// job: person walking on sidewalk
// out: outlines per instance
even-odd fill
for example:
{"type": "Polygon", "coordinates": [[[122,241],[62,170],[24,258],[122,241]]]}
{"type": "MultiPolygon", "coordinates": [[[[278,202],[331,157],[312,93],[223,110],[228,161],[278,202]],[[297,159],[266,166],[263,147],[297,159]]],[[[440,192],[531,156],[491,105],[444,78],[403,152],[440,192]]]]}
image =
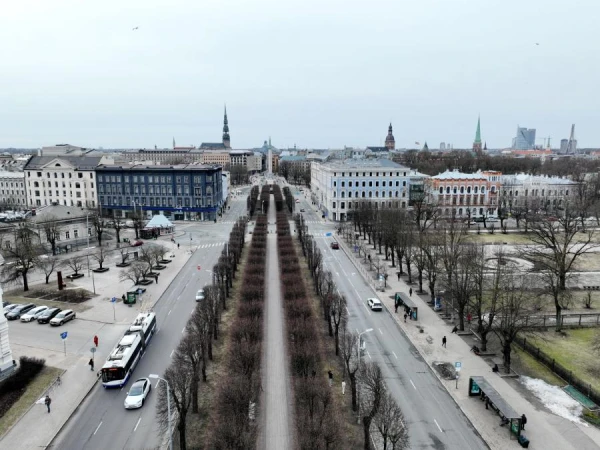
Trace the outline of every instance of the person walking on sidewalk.
{"type": "Polygon", "coordinates": [[[89,367],[90,365],[90,370],[93,371],[94,369],[94,362],[93,358],[90,358],[89,362],[88,363],[89,367]]]}
{"type": "Polygon", "coordinates": [[[44,402],[47,407],[48,413],[50,413],[51,397],[50,399],[49,395],[46,395],[45,400],[44,402]]]}
{"type": "Polygon", "coordinates": [[[521,418],[521,430],[524,430],[525,428],[525,424],[527,423],[527,419],[524,413],[521,418]]]}
{"type": "Polygon", "coordinates": [[[329,386],[331,387],[333,382],[333,374],[331,370],[329,370],[328,373],[329,382],[329,386]]]}
{"type": "Polygon", "coordinates": [[[397,272],[398,281],[400,281],[401,273],[399,272],[397,272]]]}
{"type": "Polygon", "coordinates": [[[413,290],[411,287],[409,290],[409,296],[412,296],[413,290]]]}
{"type": "Polygon", "coordinates": [[[404,322],[406,323],[408,315],[405,311],[404,316],[404,322]]]}
{"type": "Polygon", "coordinates": [[[157,285],[158,282],[158,275],[159,277],[158,273],[156,276],[155,274],[155,281],[157,285]]]}
{"type": "Polygon", "coordinates": [[[342,382],[342,394],[345,395],[345,393],[346,383],[344,379],[342,382]]]}
{"type": "Polygon", "coordinates": [[[442,345],[445,349],[446,347],[447,340],[446,336],[443,336],[442,341],[442,345]]]}
{"type": "Polygon", "coordinates": [[[93,339],[93,341],[95,345],[96,349],[98,346],[99,340],[97,335],[95,335],[93,339]]]}
{"type": "Polygon", "coordinates": [[[456,334],[458,330],[458,326],[457,328],[456,324],[452,330],[452,333],[455,334],[456,334]]]}
{"type": "Polygon", "coordinates": [[[395,304],[395,313],[397,313],[398,308],[399,304],[398,306],[398,301],[396,301],[395,304]]]}

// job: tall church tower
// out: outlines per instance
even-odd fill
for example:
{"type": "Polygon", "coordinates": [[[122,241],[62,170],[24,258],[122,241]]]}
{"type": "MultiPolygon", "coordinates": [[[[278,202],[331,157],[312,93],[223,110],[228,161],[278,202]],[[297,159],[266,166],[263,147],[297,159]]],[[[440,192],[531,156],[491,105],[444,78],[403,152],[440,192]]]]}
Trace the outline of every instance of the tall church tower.
{"type": "Polygon", "coordinates": [[[228,125],[228,121],[226,107],[225,105],[224,115],[223,136],[222,141],[223,139],[223,145],[227,148],[231,148],[230,141],[229,129],[228,125]]]}
{"type": "Polygon", "coordinates": [[[389,150],[394,150],[395,148],[395,139],[392,132],[392,126],[391,122],[388,129],[388,133],[386,137],[385,143],[385,147],[389,150]]]}
{"type": "Polygon", "coordinates": [[[476,133],[475,139],[473,143],[473,151],[474,151],[478,154],[482,153],[482,142],[481,138],[480,121],[480,117],[478,117],[478,119],[476,133]]]}

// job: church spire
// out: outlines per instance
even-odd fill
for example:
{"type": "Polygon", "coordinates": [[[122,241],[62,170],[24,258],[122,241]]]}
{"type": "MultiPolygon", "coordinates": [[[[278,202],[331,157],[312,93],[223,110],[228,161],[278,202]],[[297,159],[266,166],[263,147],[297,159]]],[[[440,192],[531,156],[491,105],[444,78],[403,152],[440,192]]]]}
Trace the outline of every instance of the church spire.
{"type": "Polygon", "coordinates": [[[482,150],[481,130],[480,125],[480,116],[478,116],[478,120],[477,124],[476,133],[475,139],[473,143],[473,150],[479,154],[482,150]]]}
{"type": "Polygon", "coordinates": [[[389,150],[394,150],[395,148],[395,139],[393,135],[393,131],[391,121],[388,129],[388,133],[385,140],[385,147],[389,150]]]}
{"type": "Polygon", "coordinates": [[[225,104],[224,112],[224,116],[223,135],[223,143],[226,148],[230,148],[230,138],[229,131],[227,113],[226,106],[225,104]]]}

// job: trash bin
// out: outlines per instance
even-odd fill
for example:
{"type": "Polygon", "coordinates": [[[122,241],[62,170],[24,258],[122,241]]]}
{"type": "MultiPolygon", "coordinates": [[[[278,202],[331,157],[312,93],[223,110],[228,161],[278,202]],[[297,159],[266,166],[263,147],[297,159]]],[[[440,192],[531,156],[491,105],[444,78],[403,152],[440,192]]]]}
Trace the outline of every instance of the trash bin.
{"type": "Polygon", "coordinates": [[[520,434],[522,435],[519,435],[518,440],[519,444],[524,448],[528,448],[529,446],[529,441],[524,434],[520,434]]]}

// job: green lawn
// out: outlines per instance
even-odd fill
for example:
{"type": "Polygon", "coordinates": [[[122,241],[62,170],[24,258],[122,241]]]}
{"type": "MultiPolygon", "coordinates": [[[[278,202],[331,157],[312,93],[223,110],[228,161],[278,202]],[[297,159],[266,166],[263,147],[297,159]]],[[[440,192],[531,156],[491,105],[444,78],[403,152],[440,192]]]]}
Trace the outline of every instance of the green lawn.
{"type": "MultiPolygon", "coordinates": [[[[56,380],[59,375],[64,371],[57,368],[46,366],[42,370],[31,382],[24,393],[19,399],[0,420],[0,437],[4,435],[28,410],[33,404],[45,394],[47,390],[56,380]]],[[[39,405],[41,409],[45,405],[39,405]]]]}
{"type": "Polygon", "coordinates": [[[498,230],[497,230],[492,234],[482,228],[481,232],[480,234],[474,233],[468,233],[467,237],[467,241],[488,244],[499,244],[506,243],[509,245],[517,245],[532,244],[527,234],[519,233],[512,233],[504,234],[498,230]]]}
{"type": "Polygon", "coordinates": [[[593,339],[600,331],[594,328],[582,328],[584,329],[565,330],[564,334],[551,331],[540,333],[528,333],[524,335],[527,337],[528,342],[540,348],[544,353],[569,370],[575,375],[585,382],[591,384],[594,389],[600,391],[600,377],[597,375],[600,370],[600,354],[592,349],[592,343],[593,339]]]}
{"type": "Polygon", "coordinates": [[[542,380],[549,384],[557,386],[563,386],[567,383],[556,375],[549,369],[538,361],[533,357],[516,345],[512,346],[513,363],[517,367],[520,374],[533,378],[541,379],[542,380]]]}

